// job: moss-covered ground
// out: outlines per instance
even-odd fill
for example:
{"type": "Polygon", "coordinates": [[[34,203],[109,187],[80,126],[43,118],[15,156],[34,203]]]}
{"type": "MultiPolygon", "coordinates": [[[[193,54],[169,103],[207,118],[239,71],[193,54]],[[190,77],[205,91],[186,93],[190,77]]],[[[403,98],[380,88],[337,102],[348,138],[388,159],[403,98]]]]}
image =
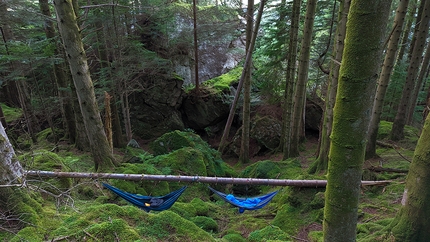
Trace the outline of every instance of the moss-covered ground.
{"type": "MultiPolygon", "coordinates": [[[[237,209],[210,193],[206,184],[195,183],[153,182],[146,181],[136,182],[117,180],[63,179],[43,179],[34,177],[28,180],[21,189],[29,193],[37,204],[37,209],[27,209],[36,213],[31,221],[25,221],[23,214],[7,218],[7,211],[1,211],[0,224],[0,241],[202,241],[322,241],[322,226],[324,199],[324,188],[275,187],[265,186],[240,186],[212,184],[218,191],[253,196],[281,189],[272,201],[264,208],[239,214],[237,209]],[[188,189],[170,209],[165,211],[148,213],[120,199],[102,186],[101,182],[106,182],[128,192],[156,196],[166,194],[184,185],[188,185],[188,189]],[[20,225],[12,218],[21,221],[20,225]]],[[[244,166],[230,161],[228,165],[219,154],[197,135],[191,132],[175,131],[163,136],[153,142],[147,150],[136,148],[117,149],[115,153],[118,159],[124,162],[112,172],[119,173],[188,175],[296,179],[325,179],[324,175],[309,175],[307,171],[308,163],[312,162],[316,147],[315,141],[310,139],[306,142],[314,142],[303,146],[302,156],[296,159],[282,160],[267,157],[244,166]]],[[[392,180],[387,186],[363,186],[359,209],[357,241],[379,241],[383,228],[390,222],[400,205],[406,173],[401,171],[408,169],[413,152],[416,131],[408,127],[408,139],[396,144],[396,148],[385,146],[378,149],[379,158],[366,161],[363,175],[365,179],[380,180],[392,180]],[[371,167],[391,168],[376,170],[371,167]]],[[[61,143],[53,144],[45,140],[24,153],[18,151],[19,157],[26,169],[40,169],[44,170],[90,172],[93,167],[89,154],[77,152],[71,147],[61,143]],[[57,152],[52,152],[55,145],[57,152]]],[[[390,123],[382,123],[380,140],[384,141],[384,135],[390,123]]],[[[46,130],[38,137],[49,137],[49,130],[46,130]]]]}

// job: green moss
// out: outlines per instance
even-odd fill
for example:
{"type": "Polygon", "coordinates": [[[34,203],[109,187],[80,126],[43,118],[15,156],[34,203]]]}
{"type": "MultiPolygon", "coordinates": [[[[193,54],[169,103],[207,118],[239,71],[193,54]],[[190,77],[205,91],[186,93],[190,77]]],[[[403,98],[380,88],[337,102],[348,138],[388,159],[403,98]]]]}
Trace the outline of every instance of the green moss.
{"type": "Polygon", "coordinates": [[[132,241],[139,240],[140,238],[139,234],[122,219],[112,219],[112,220],[100,223],[94,224],[85,230],[99,241],[115,241],[120,239],[124,241],[132,241]]]}
{"type": "Polygon", "coordinates": [[[301,214],[301,210],[288,204],[284,204],[279,208],[275,218],[274,219],[272,223],[274,226],[278,226],[280,229],[286,233],[290,234],[294,234],[298,231],[300,227],[304,225],[306,222],[301,214]]]}
{"type": "Polygon", "coordinates": [[[197,225],[200,228],[208,232],[217,232],[218,230],[218,226],[217,222],[213,219],[209,217],[203,216],[197,216],[192,218],[191,217],[191,221],[197,225]]]}
{"type": "Polygon", "coordinates": [[[246,239],[241,236],[240,234],[236,233],[229,233],[222,237],[223,241],[234,242],[246,242],[246,239]]]}
{"type": "Polygon", "coordinates": [[[21,109],[15,108],[10,107],[4,104],[5,103],[0,103],[2,110],[6,120],[8,123],[16,120],[21,117],[23,113],[21,109]]]}
{"type": "MultiPolygon", "coordinates": [[[[191,132],[173,131],[174,132],[167,133],[154,141],[150,145],[156,157],[152,160],[159,163],[159,159],[169,159],[169,156],[157,157],[161,155],[166,155],[178,150],[188,147],[187,151],[188,151],[202,157],[206,172],[205,173],[209,176],[233,176],[237,174],[228,165],[224,163],[219,152],[213,149],[195,133],[191,132]],[[194,148],[194,152],[190,150],[194,148]]],[[[174,172],[176,171],[172,167],[171,163],[176,163],[172,160],[171,162],[166,162],[170,165],[160,164],[156,166],[160,169],[168,167],[174,172]]],[[[175,155],[185,155],[185,153],[178,153],[175,155]]],[[[195,173],[191,175],[203,175],[199,173],[195,173]]]]}
{"type": "Polygon", "coordinates": [[[311,242],[323,242],[323,231],[311,231],[310,233],[309,231],[308,238],[309,238],[311,242]]]}
{"type": "Polygon", "coordinates": [[[160,155],[155,157],[154,161],[157,167],[161,168],[164,167],[169,167],[172,171],[173,174],[177,174],[188,175],[192,176],[193,175],[207,176],[206,166],[202,152],[198,150],[194,149],[190,147],[185,147],[180,149],[176,150],[171,153],[164,155],[160,155]]]}
{"type": "Polygon", "coordinates": [[[9,240],[12,242],[25,241],[33,241],[35,242],[40,241],[44,241],[44,234],[36,227],[27,227],[20,230],[13,239],[9,240]]]}
{"type": "Polygon", "coordinates": [[[172,212],[168,210],[149,216],[147,223],[141,224],[138,226],[139,234],[145,234],[150,235],[157,238],[158,240],[169,241],[215,241],[211,235],[200,228],[192,222],[187,220],[172,212]]]}
{"type": "Polygon", "coordinates": [[[226,73],[222,75],[206,81],[204,84],[206,86],[212,87],[220,91],[227,91],[229,90],[231,85],[239,81],[240,78],[242,73],[243,67],[238,67],[234,69],[233,69],[226,73]]]}
{"type": "MultiPolygon", "coordinates": [[[[64,161],[62,157],[55,153],[42,149],[40,150],[36,150],[26,154],[22,155],[18,158],[25,169],[31,170],[54,171],[61,171],[66,172],[70,171],[70,168],[66,166],[64,161]]],[[[70,178],[56,178],[52,179],[43,179],[53,184],[56,188],[63,189],[63,190],[68,189],[72,186],[73,180],[70,178]]],[[[52,192],[56,193],[59,191],[55,191],[50,187],[46,187],[44,188],[52,192]]]]}
{"type": "Polygon", "coordinates": [[[274,226],[267,226],[265,228],[251,232],[248,238],[249,241],[268,241],[272,240],[289,241],[289,236],[278,227],[274,226]]]}

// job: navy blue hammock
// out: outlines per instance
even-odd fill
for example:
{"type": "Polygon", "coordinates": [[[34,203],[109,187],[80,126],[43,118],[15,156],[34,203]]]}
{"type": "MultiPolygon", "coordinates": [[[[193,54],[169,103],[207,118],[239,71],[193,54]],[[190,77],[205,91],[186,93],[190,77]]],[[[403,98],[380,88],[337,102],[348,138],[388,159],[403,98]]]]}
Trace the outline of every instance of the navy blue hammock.
{"type": "Polygon", "coordinates": [[[103,186],[107,188],[116,194],[132,204],[148,212],[152,210],[157,211],[162,211],[168,209],[172,206],[185,190],[188,186],[183,186],[183,187],[168,194],[163,196],[156,196],[158,197],[140,195],[129,193],[107,184],[103,182],[103,186]]]}
{"type": "Polygon", "coordinates": [[[234,195],[230,194],[226,194],[209,187],[210,190],[227,202],[233,205],[234,206],[239,208],[239,213],[243,213],[246,210],[253,210],[260,209],[267,205],[272,199],[279,191],[279,190],[260,196],[248,198],[240,197],[235,197],[234,195]]]}

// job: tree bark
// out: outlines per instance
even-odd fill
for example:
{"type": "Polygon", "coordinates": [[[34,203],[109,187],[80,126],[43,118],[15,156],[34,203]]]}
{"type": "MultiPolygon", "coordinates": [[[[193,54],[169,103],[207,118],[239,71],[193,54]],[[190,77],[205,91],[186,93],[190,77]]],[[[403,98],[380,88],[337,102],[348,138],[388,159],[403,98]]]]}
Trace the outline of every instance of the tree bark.
{"type": "Polygon", "coordinates": [[[356,240],[356,233],[358,202],[360,193],[360,184],[364,159],[368,125],[369,124],[373,98],[381,59],[383,40],[391,4],[389,0],[352,0],[348,18],[344,50],[338,85],[338,91],[335,106],[329,156],[329,161],[325,199],[324,219],[323,223],[324,241],[331,242],[344,242],[356,240]]]}
{"type": "Polygon", "coordinates": [[[304,26],[304,32],[301,47],[299,59],[298,74],[297,85],[296,83],[294,102],[293,116],[292,133],[290,148],[290,156],[295,157],[299,156],[299,147],[303,134],[304,124],[304,113],[306,98],[306,85],[308,78],[309,62],[310,54],[310,50],[312,39],[313,27],[317,2],[317,0],[308,0],[304,26]]]}
{"type": "Polygon", "coordinates": [[[283,103],[282,123],[280,147],[283,152],[283,160],[290,158],[291,125],[292,114],[293,104],[293,91],[295,82],[296,62],[297,54],[298,36],[301,4],[301,0],[294,0],[293,2],[291,20],[289,40],[288,51],[287,67],[286,76],[286,84],[284,92],[283,103]]]}
{"type": "Polygon", "coordinates": [[[394,141],[398,141],[404,138],[404,127],[406,124],[406,117],[412,93],[414,89],[416,78],[418,74],[418,70],[422,60],[422,55],[424,48],[429,29],[430,11],[430,0],[422,0],[421,3],[423,7],[421,18],[422,19],[416,20],[420,22],[415,44],[413,42],[413,49],[408,69],[407,74],[405,85],[403,89],[402,96],[400,102],[390,135],[390,139],[394,141]]]}
{"type": "MultiPolygon", "coordinates": [[[[67,70],[67,66],[65,61],[60,63],[53,63],[54,79],[58,90],[58,94],[63,124],[65,132],[65,136],[69,139],[71,143],[75,143],[76,139],[76,126],[70,92],[68,85],[71,81],[71,77],[69,72],[67,70]]],[[[63,53],[62,48],[59,43],[55,40],[56,34],[54,25],[51,19],[51,12],[48,0],[39,0],[40,9],[42,14],[46,16],[44,28],[46,37],[56,46],[54,50],[55,55],[63,57],[63,53]]]]}
{"type": "MultiPolygon", "coordinates": [[[[325,187],[328,181],[324,180],[301,180],[279,179],[242,178],[222,177],[191,176],[160,175],[144,174],[129,174],[107,173],[93,173],[71,172],[40,171],[39,171],[30,170],[25,172],[28,177],[39,177],[72,178],[110,179],[116,179],[134,181],[159,181],[182,182],[196,182],[201,183],[224,184],[244,184],[276,186],[285,186],[308,187],[325,187]]],[[[361,186],[380,185],[389,184],[391,181],[362,181],[361,186]]]]}
{"type": "Polygon", "coordinates": [[[114,166],[114,158],[106,137],[94,94],[94,87],[89,73],[87,61],[75,15],[72,4],[70,0],[55,0],[54,3],[57,15],[57,21],[69,62],[71,72],[76,90],[85,128],[89,140],[91,152],[95,165],[95,171],[104,171],[108,170],[114,166]]]}
{"type": "Polygon", "coordinates": [[[422,63],[419,72],[416,83],[417,83],[413,92],[411,99],[411,101],[407,118],[407,124],[412,125],[413,123],[413,116],[415,112],[415,107],[416,107],[419,94],[423,87],[424,79],[429,67],[430,55],[430,44],[427,44],[427,48],[423,57],[422,63]]]}
{"type": "Polygon", "coordinates": [[[376,141],[379,128],[379,124],[383,107],[385,96],[396,59],[396,53],[398,48],[398,44],[401,37],[403,27],[409,1],[410,0],[401,0],[397,8],[393,26],[393,30],[389,40],[384,61],[382,67],[381,73],[379,79],[373,106],[373,110],[368,132],[368,141],[366,149],[366,158],[370,158],[376,156],[376,141]]]}
{"type": "Polygon", "coordinates": [[[401,207],[393,221],[389,226],[390,232],[390,238],[394,237],[396,242],[426,242],[430,237],[430,193],[430,137],[430,116],[427,116],[423,129],[415,150],[412,162],[409,168],[409,172],[406,179],[406,183],[401,203],[401,207]]]}
{"type": "Polygon", "coordinates": [[[343,0],[340,4],[336,34],[334,47],[333,54],[333,59],[331,62],[328,84],[324,115],[320,141],[319,151],[315,166],[310,172],[315,173],[322,171],[326,171],[328,167],[328,155],[330,147],[330,135],[332,130],[333,120],[333,111],[336,98],[337,89],[339,74],[340,65],[342,61],[343,50],[344,46],[344,42],[346,31],[346,24],[351,0],[343,0]]]}
{"type": "Polygon", "coordinates": [[[266,0],[262,0],[260,5],[258,14],[257,15],[257,19],[254,26],[251,43],[246,55],[246,57],[243,70],[240,77],[238,86],[237,91],[232,104],[231,105],[230,111],[222,137],[219,146],[218,151],[222,153],[225,148],[227,139],[235,113],[236,108],[238,100],[240,96],[241,91],[247,71],[246,67],[251,65],[252,59],[252,55],[259,27],[261,20],[263,10],[266,0]]]}
{"type": "MultiPolygon", "coordinates": [[[[241,139],[241,145],[239,157],[239,162],[244,163],[249,163],[249,151],[250,129],[250,102],[251,80],[251,72],[252,74],[251,64],[244,68],[247,68],[245,77],[244,81],[243,106],[242,128],[241,139]]],[[[246,51],[248,51],[251,45],[252,37],[253,23],[254,7],[254,0],[248,0],[248,4],[246,14],[247,23],[246,28],[246,51]]]]}

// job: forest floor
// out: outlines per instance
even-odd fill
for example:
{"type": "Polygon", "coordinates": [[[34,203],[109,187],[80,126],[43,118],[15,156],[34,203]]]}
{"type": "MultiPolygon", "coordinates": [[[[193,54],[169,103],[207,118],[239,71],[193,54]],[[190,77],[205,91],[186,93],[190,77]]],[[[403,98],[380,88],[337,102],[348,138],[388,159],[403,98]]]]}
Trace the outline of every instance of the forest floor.
{"type": "MultiPolygon", "coordinates": [[[[288,241],[300,242],[307,241],[322,241],[322,208],[323,196],[318,202],[316,198],[322,194],[321,189],[301,189],[285,188],[281,197],[275,198],[274,202],[260,211],[255,211],[238,214],[236,210],[227,204],[222,204],[216,201],[207,199],[207,194],[201,196],[209,211],[205,216],[216,221],[219,227],[218,232],[210,234],[219,241],[225,241],[223,237],[232,231],[240,233],[243,238],[249,238],[251,234],[258,230],[263,231],[265,227],[277,227],[272,225],[279,215],[288,225],[281,230],[290,230],[285,234],[289,234],[288,241]],[[303,196],[311,196],[305,200],[299,204],[303,196]],[[315,207],[315,201],[320,204],[315,207]]],[[[357,234],[357,241],[378,241],[367,238],[378,232],[391,221],[400,206],[405,179],[417,139],[416,131],[408,130],[406,139],[398,143],[391,143],[385,139],[390,129],[389,124],[385,123],[380,127],[381,137],[377,151],[378,157],[364,161],[363,180],[391,180],[389,184],[381,186],[362,186],[359,204],[357,234]]],[[[40,226],[49,238],[58,238],[67,237],[79,239],[81,226],[73,221],[83,216],[87,216],[89,209],[98,209],[104,206],[112,206],[112,199],[107,197],[108,192],[102,190],[98,181],[77,180],[73,185],[76,192],[68,197],[60,197],[53,200],[48,193],[42,196],[47,210],[43,213],[51,212],[55,214],[54,218],[56,224],[50,224],[46,220],[46,227],[40,226]],[[56,231],[58,235],[47,233],[51,230],[56,231]],[[77,214],[75,210],[82,211],[77,214]]],[[[54,157],[54,153],[44,154],[42,162],[63,160],[64,165],[72,171],[92,171],[91,157],[85,153],[77,151],[71,146],[65,143],[60,145],[59,157],[54,157]]],[[[303,176],[305,180],[310,176],[307,171],[311,163],[315,161],[318,145],[318,138],[309,136],[303,146],[300,155],[297,159],[299,163],[299,172],[295,171],[291,179],[303,176]]],[[[266,160],[280,164],[284,162],[280,153],[268,153],[251,158],[250,164],[239,164],[237,157],[226,156],[222,159],[239,173],[252,165],[266,160]]],[[[52,150],[52,144],[43,139],[37,146],[33,147],[28,156],[24,155],[19,157],[26,166],[39,162],[35,157],[41,149],[52,150]]],[[[104,218],[95,217],[84,221],[85,228],[96,228],[96,224],[101,224],[104,218]]],[[[139,232],[147,230],[139,229],[139,224],[133,224],[133,215],[124,218],[132,228],[139,232]]],[[[157,218],[163,213],[152,213],[149,217],[140,211],[138,215],[145,219],[157,218]]],[[[189,196],[199,196],[201,187],[195,185],[189,196]]],[[[181,214],[182,207],[188,204],[180,202],[178,206],[171,209],[176,213],[181,214]]],[[[123,212],[132,208],[115,200],[115,204],[119,204],[123,212]]],[[[12,237],[2,234],[0,224],[0,240],[7,241],[12,237]]],[[[106,218],[107,225],[117,218],[115,214],[106,218]]],[[[150,152],[148,143],[140,142],[143,149],[150,152]]],[[[124,155],[123,150],[116,150],[115,154],[119,157],[124,155]]],[[[324,174],[318,174],[316,179],[324,179],[324,174]]],[[[17,150],[21,154],[27,152],[17,150]]],[[[58,162],[54,167],[58,168],[58,162]]]]}

